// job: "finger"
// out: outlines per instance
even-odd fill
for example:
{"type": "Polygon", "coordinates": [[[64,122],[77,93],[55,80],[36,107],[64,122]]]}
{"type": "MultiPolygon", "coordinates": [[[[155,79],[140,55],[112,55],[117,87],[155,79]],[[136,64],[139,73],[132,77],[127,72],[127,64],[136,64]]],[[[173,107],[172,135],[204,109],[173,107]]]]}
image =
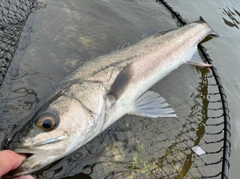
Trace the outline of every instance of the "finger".
{"type": "Polygon", "coordinates": [[[16,153],[10,150],[2,150],[4,151],[0,151],[0,160],[1,158],[0,167],[0,176],[1,176],[7,173],[11,170],[15,169],[24,161],[26,157],[21,155],[19,155],[16,153]]]}
{"type": "Polygon", "coordinates": [[[18,179],[35,179],[33,177],[29,175],[24,175],[26,176],[22,176],[15,178],[18,179]]]}

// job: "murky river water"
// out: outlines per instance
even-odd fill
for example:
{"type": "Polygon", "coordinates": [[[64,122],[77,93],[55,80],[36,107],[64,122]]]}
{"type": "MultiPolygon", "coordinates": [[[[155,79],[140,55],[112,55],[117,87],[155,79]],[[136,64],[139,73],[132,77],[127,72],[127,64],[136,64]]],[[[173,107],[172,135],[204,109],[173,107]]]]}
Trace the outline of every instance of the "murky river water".
{"type": "MultiPolygon", "coordinates": [[[[1,104],[1,127],[0,136],[2,140],[5,135],[10,132],[15,124],[28,116],[38,104],[54,87],[62,79],[87,60],[99,55],[108,53],[122,43],[137,41],[150,28],[158,29],[163,31],[178,27],[176,21],[166,8],[153,1],[109,1],[46,0],[47,7],[39,10],[30,16],[24,30],[19,46],[1,90],[0,96],[1,104]]],[[[184,65],[152,88],[165,97],[177,113],[179,118],[185,121],[178,121],[174,119],[157,119],[162,121],[126,116],[92,141],[73,154],[35,174],[36,178],[64,178],[75,175],[75,178],[155,178],[162,176],[166,178],[182,178],[181,176],[200,178],[202,173],[219,173],[219,166],[200,169],[205,164],[198,161],[194,162],[195,155],[188,148],[198,144],[204,146],[206,138],[202,137],[206,129],[197,119],[191,116],[204,116],[206,110],[197,115],[198,104],[209,105],[204,103],[198,95],[204,96],[206,89],[198,84],[206,83],[206,75],[211,75],[209,71],[200,72],[191,66],[184,65]],[[192,168],[189,175],[186,171],[186,167],[192,168]],[[190,158],[192,162],[187,162],[190,158]]],[[[232,146],[230,178],[238,178],[238,166],[240,162],[240,145],[238,101],[240,100],[238,93],[240,86],[240,82],[238,78],[240,63],[237,59],[239,55],[240,25],[240,4],[237,0],[223,1],[193,1],[181,0],[177,1],[169,0],[168,3],[188,22],[197,21],[201,15],[220,36],[205,43],[206,49],[219,73],[228,97],[229,106],[231,113],[232,136],[231,140],[232,146]]],[[[220,155],[216,155],[209,159],[202,157],[203,160],[213,162],[220,155]]],[[[216,151],[216,145],[209,148],[216,151]]],[[[211,112],[207,115],[218,115],[211,112]]],[[[209,79],[209,83],[213,82],[209,79]]]]}

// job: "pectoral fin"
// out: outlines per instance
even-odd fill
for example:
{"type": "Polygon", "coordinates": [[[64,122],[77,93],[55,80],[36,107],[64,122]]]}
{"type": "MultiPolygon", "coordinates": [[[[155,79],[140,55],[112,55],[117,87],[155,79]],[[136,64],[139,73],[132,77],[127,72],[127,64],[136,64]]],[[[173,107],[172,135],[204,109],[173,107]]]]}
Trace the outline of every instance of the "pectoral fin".
{"type": "Polygon", "coordinates": [[[209,67],[214,66],[212,64],[208,64],[203,61],[201,56],[198,51],[196,51],[190,61],[187,61],[188,64],[191,64],[196,66],[209,67]]]}
{"type": "Polygon", "coordinates": [[[156,118],[159,117],[177,117],[172,108],[168,107],[169,105],[164,98],[159,95],[159,94],[152,91],[148,91],[140,97],[135,103],[130,110],[128,114],[136,115],[140,116],[156,118]]]}

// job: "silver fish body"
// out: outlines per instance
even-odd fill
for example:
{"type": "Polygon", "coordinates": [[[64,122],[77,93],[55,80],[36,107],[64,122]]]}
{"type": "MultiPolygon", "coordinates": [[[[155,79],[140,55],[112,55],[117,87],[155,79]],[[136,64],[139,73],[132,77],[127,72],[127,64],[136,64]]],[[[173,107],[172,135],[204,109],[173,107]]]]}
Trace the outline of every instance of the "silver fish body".
{"type": "MultiPolygon", "coordinates": [[[[208,24],[203,21],[191,23],[183,27],[168,32],[150,36],[130,46],[115,51],[109,54],[104,55],[87,62],[61,82],[58,89],[30,117],[28,121],[33,121],[30,123],[25,123],[14,132],[14,136],[20,141],[20,145],[9,147],[19,153],[31,154],[18,169],[9,174],[9,176],[17,176],[34,172],[63,157],[74,151],[85,144],[108,127],[113,123],[126,114],[130,114],[149,117],[175,117],[174,112],[160,95],[154,92],[148,90],[156,83],[181,65],[188,62],[202,66],[209,66],[198,60],[192,58],[198,58],[197,53],[197,46],[207,35],[217,35],[208,24]]],[[[7,145],[11,146],[11,142],[7,145]]]]}

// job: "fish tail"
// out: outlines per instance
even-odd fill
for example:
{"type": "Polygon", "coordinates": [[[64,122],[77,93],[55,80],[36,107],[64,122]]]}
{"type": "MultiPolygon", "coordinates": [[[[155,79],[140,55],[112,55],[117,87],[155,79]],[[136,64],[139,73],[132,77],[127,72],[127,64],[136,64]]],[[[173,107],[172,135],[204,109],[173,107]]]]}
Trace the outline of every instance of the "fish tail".
{"type": "Polygon", "coordinates": [[[203,23],[206,23],[210,29],[211,29],[209,34],[210,36],[214,36],[219,37],[219,34],[214,31],[211,26],[209,26],[207,22],[206,22],[202,16],[200,16],[200,20],[199,21],[203,23]]]}

